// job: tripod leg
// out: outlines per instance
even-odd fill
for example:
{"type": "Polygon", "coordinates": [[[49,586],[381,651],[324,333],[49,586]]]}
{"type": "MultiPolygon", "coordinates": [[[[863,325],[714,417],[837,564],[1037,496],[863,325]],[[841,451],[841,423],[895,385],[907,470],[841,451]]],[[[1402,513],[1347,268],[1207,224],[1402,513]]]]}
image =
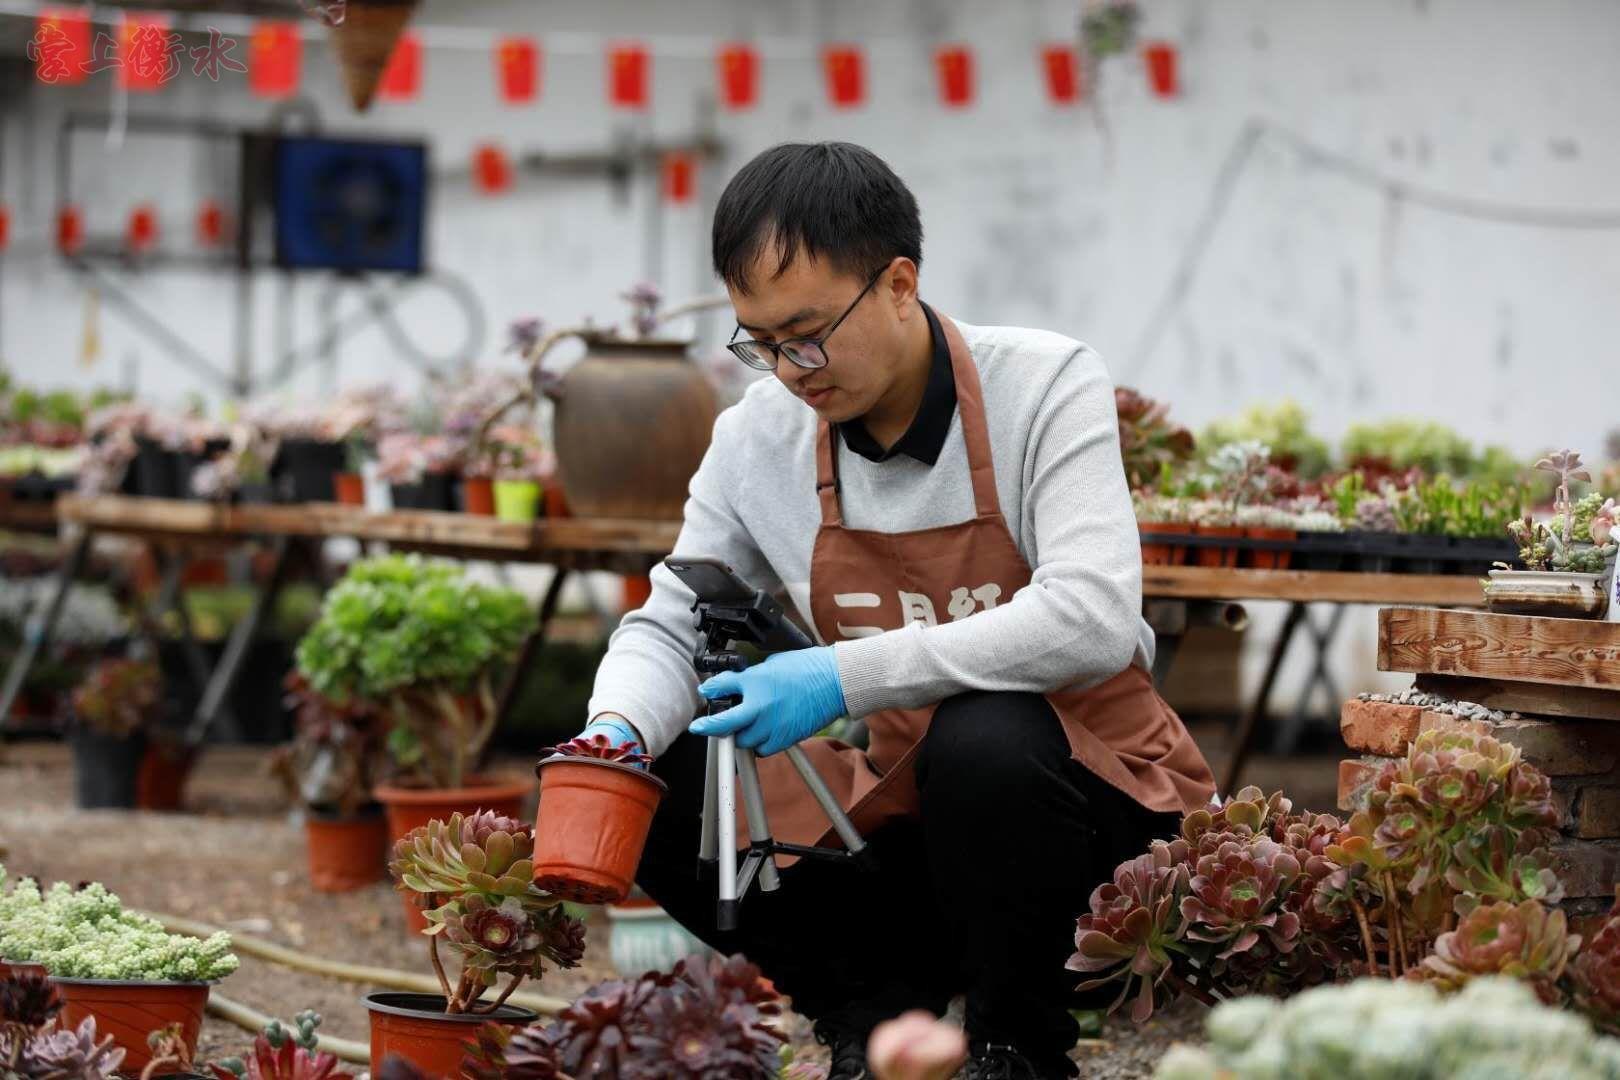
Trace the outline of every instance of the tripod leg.
{"type": "MultiPolygon", "coordinates": [[[[755,844],[769,843],[771,838],[755,756],[752,750],[740,748],[736,751],[738,774],[751,841],[755,844]]],[[[781,886],[773,856],[766,850],[761,855],[762,860],[758,875],[762,891],[773,892],[781,886]]],[[[739,891],[746,893],[746,884],[739,891]]]]}
{"type": "Polygon", "coordinates": [[[710,738],[706,750],[705,784],[702,811],[699,858],[700,864],[713,863],[717,856],[717,825],[716,804],[717,796],[717,761],[719,740],[710,738]]]}
{"type": "Polygon", "coordinates": [[[716,807],[718,879],[717,927],[722,930],[735,930],[738,917],[736,821],[735,813],[736,752],[734,735],[727,735],[713,740],[717,745],[715,777],[717,792],[716,807]]]}
{"type": "Polygon", "coordinates": [[[799,746],[795,745],[785,752],[801,778],[828,818],[834,830],[851,853],[857,853],[865,849],[866,844],[820,775],[799,746]]]}

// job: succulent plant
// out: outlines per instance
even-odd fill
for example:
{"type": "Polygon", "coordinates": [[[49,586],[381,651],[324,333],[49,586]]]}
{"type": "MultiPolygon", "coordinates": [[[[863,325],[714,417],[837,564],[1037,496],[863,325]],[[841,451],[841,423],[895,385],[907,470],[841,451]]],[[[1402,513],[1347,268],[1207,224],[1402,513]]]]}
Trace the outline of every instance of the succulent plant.
{"type": "Polygon", "coordinates": [[[430,954],[445,994],[448,1013],[493,1011],[525,978],[539,978],[548,962],[561,967],[577,966],[583,954],[583,927],[552,897],[532,884],[533,831],[528,825],[490,810],[469,815],[453,814],[449,820],[435,820],[408,833],[395,846],[389,868],[398,888],[426,909],[430,954]],[[454,988],[444,973],[438,950],[441,939],[462,957],[462,969],[454,988]],[[513,978],[494,1003],[479,1005],[480,996],[504,974],[513,978]]]}
{"type": "Polygon", "coordinates": [[[1531,899],[1518,904],[1502,902],[1478,906],[1460,922],[1456,930],[1440,935],[1432,952],[1412,974],[1446,989],[1458,989],[1474,978],[1490,975],[1508,975],[1527,981],[1546,1004],[1557,1004],[1561,995],[1556,985],[1581,942],[1579,936],[1568,934],[1565,914],[1531,899]]]}
{"type": "Polygon", "coordinates": [[[1186,929],[1177,903],[1190,877],[1184,862],[1185,841],[1178,841],[1179,848],[1157,840],[1147,853],[1117,866],[1112,880],[1095,888],[1090,899],[1090,912],[1079,917],[1076,934],[1076,951],[1066,964],[1067,969],[1100,976],[1082,983],[1079,989],[1090,989],[1120,978],[1124,984],[1111,1008],[1117,1008],[1136,983],[1136,1000],[1132,1010],[1132,1020],[1142,1023],[1153,1013],[1155,989],[1171,967],[1170,947],[1186,929]]]}
{"type": "Polygon", "coordinates": [[[345,1080],[352,1080],[352,1074],[340,1070],[340,1061],[334,1054],[319,1051],[316,1031],[323,1018],[313,1011],[305,1011],[295,1017],[293,1028],[289,1030],[273,1019],[256,1038],[251,1052],[246,1059],[229,1059],[211,1067],[217,1080],[345,1080]]]}
{"type": "Polygon", "coordinates": [[[1115,401],[1121,454],[1130,486],[1133,490],[1151,486],[1166,472],[1192,457],[1196,442],[1191,432],[1168,421],[1169,406],[1126,387],[1115,387],[1115,401]]]}
{"type": "Polygon", "coordinates": [[[1459,916],[1465,916],[1482,902],[1501,901],[1516,903],[1526,900],[1537,900],[1545,904],[1554,904],[1563,899],[1564,889],[1555,872],[1545,865],[1541,846],[1546,838],[1540,829],[1532,829],[1515,835],[1515,831],[1503,825],[1489,825],[1464,836],[1453,845],[1453,860],[1446,872],[1446,885],[1455,891],[1454,909],[1459,916]]]}
{"type": "Polygon", "coordinates": [[[1283,909],[1283,901],[1302,869],[1297,859],[1274,840],[1257,840],[1245,845],[1233,842],[1223,843],[1217,852],[1202,857],[1189,884],[1189,894],[1181,902],[1181,915],[1188,923],[1187,938],[1223,946],[1216,959],[1225,959],[1251,949],[1263,939],[1278,953],[1291,952],[1298,940],[1299,915],[1283,909]]]}
{"type": "Polygon", "coordinates": [[[63,1004],[54,987],[44,975],[24,973],[12,975],[0,981],[0,1024],[14,1025],[30,1029],[41,1028],[50,1023],[63,1008],[63,1004]]]}
{"type": "Polygon", "coordinates": [[[162,677],[155,664],[118,658],[108,658],[97,663],[72,695],[71,702],[76,720],[99,734],[125,739],[143,729],[154,720],[162,700],[162,677]]]}
{"type": "Polygon", "coordinates": [[[1570,968],[1574,1004],[1591,1019],[1595,1026],[1610,1034],[1620,1034],[1620,893],[1617,901],[1596,934],[1577,955],[1570,968]]]}
{"type": "Polygon", "coordinates": [[[549,1033],[557,1047],[559,1064],[566,1075],[573,1077],[622,1076],[632,1057],[631,1037],[639,1022],[639,1015],[655,994],[667,984],[664,980],[644,976],[634,981],[610,981],[594,985],[561,1012],[549,1033]]]}
{"type": "Polygon", "coordinates": [[[638,751],[636,742],[615,743],[603,734],[596,734],[588,737],[582,736],[543,750],[543,754],[582,758],[633,765],[647,765],[653,760],[651,756],[638,751]]]}
{"type": "Polygon", "coordinates": [[[461,1073],[462,1080],[556,1080],[562,1076],[558,1068],[556,1047],[546,1029],[540,1023],[520,1027],[487,1021],[479,1027],[475,1039],[467,1043],[467,1051],[462,1060],[461,1073]]]}
{"type": "Polygon", "coordinates": [[[371,704],[357,700],[338,702],[314,690],[300,672],[293,670],[284,678],[284,704],[295,713],[295,735],[293,741],[278,749],[271,765],[291,797],[306,807],[319,812],[351,817],[372,800],[376,769],[382,753],[382,719],[371,704]]]}
{"type": "Polygon", "coordinates": [[[724,996],[712,996],[687,986],[676,992],[655,995],[640,1012],[636,1029],[630,1036],[632,1055],[622,1075],[625,1080],[696,1080],[715,1077],[772,1076],[777,1072],[781,1038],[761,1023],[758,1011],[746,1005],[727,1004],[724,996]]]}
{"type": "Polygon", "coordinates": [[[0,1030],[0,1075],[22,1077],[31,1080],[98,1080],[114,1076],[125,1055],[125,1051],[115,1046],[111,1035],[97,1039],[95,1018],[88,1015],[76,1029],[50,1027],[27,1032],[18,1029],[0,1030]]]}

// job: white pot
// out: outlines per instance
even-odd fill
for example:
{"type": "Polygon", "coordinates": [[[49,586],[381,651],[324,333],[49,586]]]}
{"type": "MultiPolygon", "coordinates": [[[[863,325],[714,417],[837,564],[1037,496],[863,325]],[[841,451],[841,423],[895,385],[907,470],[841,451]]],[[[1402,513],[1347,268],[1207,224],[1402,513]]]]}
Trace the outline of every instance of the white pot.
{"type": "Polygon", "coordinates": [[[621,977],[632,978],[648,971],[670,972],[679,960],[693,953],[710,951],[704,943],[682,927],[660,907],[653,905],[622,906],[609,904],[606,909],[610,924],[609,952],[613,966],[621,977]]]}
{"type": "Polygon", "coordinates": [[[1487,606],[1491,611],[1579,618],[1598,618],[1603,616],[1608,606],[1606,575],[1551,571],[1492,570],[1484,587],[1487,606]]]}

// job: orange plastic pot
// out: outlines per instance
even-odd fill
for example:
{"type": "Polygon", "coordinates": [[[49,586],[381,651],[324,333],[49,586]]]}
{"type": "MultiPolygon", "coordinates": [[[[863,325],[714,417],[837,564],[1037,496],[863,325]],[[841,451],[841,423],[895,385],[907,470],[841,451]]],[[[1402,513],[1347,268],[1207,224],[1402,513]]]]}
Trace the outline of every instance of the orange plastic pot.
{"type": "Polygon", "coordinates": [[[0,960],[0,979],[27,974],[42,975],[47,974],[44,965],[31,962],[12,962],[0,960]]]}
{"type": "Polygon", "coordinates": [[[519,1027],[532,1023],[539,1018],[533,1011],[505,1004],[493,1013],[446,1015],[444,996],[397,992],[382,992],[369,995],[363,999],[370,1016],[370,1068],[374,1076],[380,1072],[382,1063],[389,1055],[397,1055],[414,1066],[432,1080],[459,1077],[466,1042],[474,1040],[479,1024],[490,1021],[519,1027]]]}
{"type": "MultiPolygon", "coordinates": [[[[1162,543],[1151,543],[1143,542],[1141,545],[1143,565],[1179,565],[1185,560],[1186,547],[1162,543]]],[[[1193,526],[1189,523],[1163,522],[1144,522],[1139,524],[1139,531],[1144,532],[1167,534],[1192,534],[1193,526]]]]}
{"type": "Polygon", "coordinates": [[[654,812],[668,787],[662,780],[639,768],[619,763],[556,755],[540,762],[535,769],[540,779],[540,797],[535,834],[534,883],[546,892],[582,903],[611,903],[623,900],[630,892],[654,812]]]}
{"type": "MultiPolygon", "coordinates": [[[[1248,553],[1251,566],[1258,569],[1285,569],[1289,567],[1292,557],[1292,552],[1287,550],[1257,550],[1248,553]]],[[[1297,539],[1297,531],[1289,529],[1251,527],[1246,529],[1246,536],[1251,539],[1273,541],[1291,541],[1297,539]]]]}
{"type": "Polygon", "coordinates": [[[152,1060],[147,1038],[152,1031],[173,1024],[179,1024],[183,1041],[189,1052],[195,1053],[210,989],[208,983],[148,982],[51,978],[63,1001],[63,1026],[75,1030],[85,1017],[94,1016],[98,1036],[112,1036],[116,1045],[126,1051],[121,1068],[126,1074],[137,1075],[152,1060]]]}
{"type": "MultiPolygon", "coordinates": [[[[1215,546],[1202,546],[1195,549],[1196,565],[1203,567],[1234,567],[1238,564],[1239,549],[1215,546]]],[[[1202,537],[1240,538],[1245,534],[1242,527],[1197,525],[1195,535],[1202,537]]]]}
{"type": "Polygon", "coordinates": [[[361,817],[346,819],[307,817],[305,825],[311,885],[319,892],[342,893],[364,888],[385,876],[389,842],[388,821],[381,812],[361,817]]]}
{"type": "MultiPolygon", "coordinates": [[[[454,813],[470,814],[480,810],[491,810],[514,819],[523,817],[523,805],[532,783],[492,777],[473,776],[467,778],[461,788],[423,788],[384,786],[376,788],[373,796],[384,805],[387,815],[389,844],[394,843],[411,831],[435,819],[447,819],[454,813]]],[[[428,926],[421,910],[409,894],[402,897],[408,927],[413,934],[419,933],[428,926]]]]}
{"type": "Polygon", "coordinates": [[[495,498],[492,478],[487,476],[464,476],[462,486],[464,511],[470,514],[490,516],[495,514],[495,498]]]}
{"type": "Polygon", "coordinates": [[[148,744],[138,768],[136,779],[136,807],[145,810],[173,812],[183,809],[184,786],[195,761],[195,751],[185,746],[153,741],[148,744]]]}
{"type": "Polygon", "coordinates": [[[336,473],[333,477],[335,498],[338,503],[346,505],[365,506],[365,487],[363,475],[356,473],[336,473]]]}

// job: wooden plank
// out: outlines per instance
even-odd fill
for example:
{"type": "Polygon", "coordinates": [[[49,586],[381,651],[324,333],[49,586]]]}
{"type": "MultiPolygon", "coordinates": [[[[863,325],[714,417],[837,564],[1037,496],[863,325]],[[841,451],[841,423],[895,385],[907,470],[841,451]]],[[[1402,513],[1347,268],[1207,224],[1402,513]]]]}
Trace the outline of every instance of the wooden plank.
{"type": "Polygon", "coordinates": [[[1609,690],[1527,683],[1519,683],[1462,676],[1419,674],[1415,680],[1417,689],[1459,700],[1479,703],[1495,709],[1534,715],[1620,721],[1620,695],[1609,690]]]}
{"type": "Polygon", "coordinates": [[[1480,606],[1484,602],[1478,579],[1466,576],[1387,574],[1290,570],[1270,570],[1173,566],[1144,566],[1143,571],[1144,597],[1197,599],[1314,601],[1371,604],[1415,604],[1449,606],[1480,606]]]}
{"type": "Polygon", "coordinates": [[[1481,612],[1403,607],[1380,609],[1378,659],[1381,670],[1451,675],[1620,691],[1620,624],[1589,620],[1555,619],[1481,612]]]}

